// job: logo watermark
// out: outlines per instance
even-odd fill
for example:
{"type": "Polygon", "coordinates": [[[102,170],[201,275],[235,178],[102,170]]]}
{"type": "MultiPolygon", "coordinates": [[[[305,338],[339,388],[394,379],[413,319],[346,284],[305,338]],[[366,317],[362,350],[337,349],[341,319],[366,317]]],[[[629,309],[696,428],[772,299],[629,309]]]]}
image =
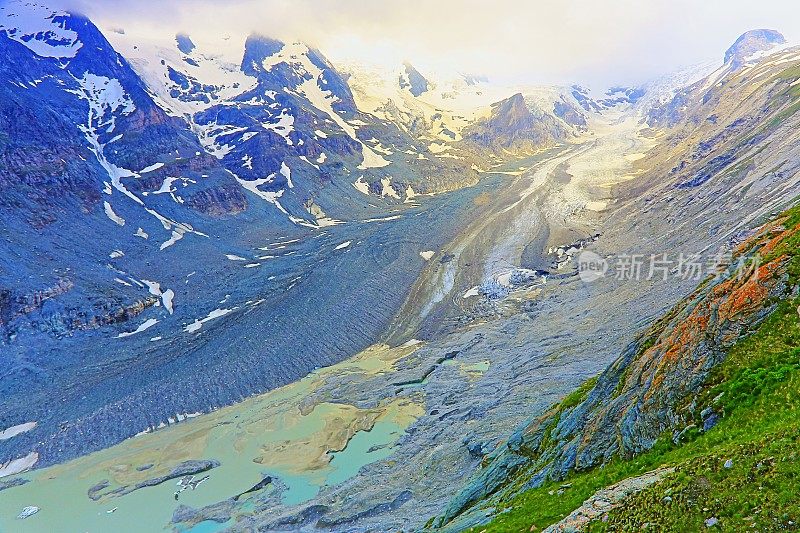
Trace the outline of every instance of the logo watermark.
{"type": "Polygon", "coordinates": [[[742,279],[752,276],[757,276],[761,258],[757,256],[741,256],[733,260],[731,250],[721,249],[715,253],[707,254],[700,253],[658,254],[645,254],[625,253],[603,257],[592,251],[584,250],[577,257],[577,268],[580,279],[584,282],[590,283],[607,276],[620,280],[633,281],[667,281],[671,279],[699,281],[710,276],[718,276],[728,271],[730,267],[734,266],[735,277],[742,279]]]}
{"type": "Polygon", "coordinates": [[[579,254],[577,261],[578,263],[578,272],[581,280],[587,283],[589,283],[601,278],[605,275],[609,267],[608,261],[594,252],[585,250],[579,254]]]}

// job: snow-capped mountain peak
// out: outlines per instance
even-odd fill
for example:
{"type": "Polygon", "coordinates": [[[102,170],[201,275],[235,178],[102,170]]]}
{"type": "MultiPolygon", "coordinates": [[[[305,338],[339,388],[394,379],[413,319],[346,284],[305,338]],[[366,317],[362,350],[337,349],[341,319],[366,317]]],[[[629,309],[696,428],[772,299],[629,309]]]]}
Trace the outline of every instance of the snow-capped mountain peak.
{"type": "Polygon", "coordinates": [[[401,89],[407,89],[413,96],[418,97],[430,89],[430,82],[409,62],[404,62],[399,77],[399,85],[401,89]]]}
{"type": "Polygon", "coordinates": [[[71,28],[69,13],[52,9],[44,5],[14,0],[0,6],[0,33],[25,46],[38,56],[52,58],[70,58],[74,57],[83,44],[78,37],[78,33],[71,28]]]}

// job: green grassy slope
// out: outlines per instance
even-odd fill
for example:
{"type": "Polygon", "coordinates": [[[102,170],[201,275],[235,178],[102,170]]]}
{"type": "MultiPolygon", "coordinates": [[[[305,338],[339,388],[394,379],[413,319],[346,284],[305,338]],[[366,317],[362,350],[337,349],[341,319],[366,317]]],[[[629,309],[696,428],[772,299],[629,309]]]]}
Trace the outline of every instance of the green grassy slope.
{"type": "MultiPolygon", "coordinates": [[[[724,360],[711,371],[693,403],[686,399],[688,410],[694,405],[712,405],[722,416],[718,424],[706,432],[691,428],[685,432],[679,445],[674,443],[671,432],[663,436],[651,450],[626,460],[617,458],[601,467],[571,474],[565,481],[548,483],[538,488],[516,493],[509,491],[496,504],[497,514],[491,523],[472,530],[491,532],[537,531],[565,517],[596,491],[628,477],[639,475],[662,466],[674,466],[676,471],[658,483],[629,498],[603,520],[591,524],[590,531],[640,531],[646,524],[655,531],[698,531],[706,528],[706,520],[716,518],[718,523],[713,527],[728,531],[762,531],[795,530],[800,519],[800,371],[800,298],[791,295],[779,301],[770,316],[750,335],[739,340],[728,352],[724,360]]],[[[765,254],[764,261],[785,254],[789,256],[789,287],[797,287],[800,277],[800,232],[786,231],[783,238],[765,254]]],[[[800,207],[788,211],[784,226],[792,229],[800,223],[800,207]]],[[[512,480],[509,486],[521,486],[526,479],[512,480]]],[[[576,403],[575,393],[564,401],[576,403]]],[[[692,413],[699,426],[700,413],[692,413]]]]}

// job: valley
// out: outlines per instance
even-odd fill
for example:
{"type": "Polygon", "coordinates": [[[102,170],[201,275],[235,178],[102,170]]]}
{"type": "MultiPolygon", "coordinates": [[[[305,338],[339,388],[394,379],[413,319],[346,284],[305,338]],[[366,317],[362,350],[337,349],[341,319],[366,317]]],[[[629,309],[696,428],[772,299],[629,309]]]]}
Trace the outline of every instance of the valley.
{"type": "MultiPolygon", "coordinates": [[[[259,397],[129,439],[117,446],[23,476],[32,482],[14,489],[0,503],[0,516],[10,516],[15,508],[40,495],[69,493],[76,510],[74,528],[113,527],[119,531],[134,531],[143,526],[136,509],[151,508],[149,530],[173,525],[195,531],[209,531],[212,524],[253,521],[265,510],[277,520],[309,505],[344,493],[336,484],[349,482],[350,505],[357,508],[376,500],[406,502],[403,496],[430,464],[432,457],[404,434],[409,427],[418,427],[419,438],[437,439],[441,416],[455,416],[450,432],[471,431],[487,442],[496,441],[523,419],[505,415],[503,424],[470,413],[472,401],[492,390],[494,408],[502,408],[500,393],[508,400],[522,393],[523,383],[505,387],[504,373],[520,364],[510,351],[492,350],[488,339],[512,336],[504,330],[515,322],[531,320],[521,308],[539,305],[543,291],[557,295],[563,283],[580,284],[575,277],[507,286],[507,293],[490,303],[491,313],[464,295],[476,284],[496,280],[514,269],[550,269],[548,249],[590,235],[599,226],[600,216],[594,211],[565,223],[564,209],[582,210],[587,204],[611,200],[607,189],[617,180],[628,180],[633,167],[607,154],[623,148],[630,157],[622,161],[635,160],[651,141],[642,138],[635,121],[614,119],[604,133],[564,147],[514,161],[482,177],[477,186],[420,200],[418,207],[402,207],[399,219],[365,224],[380,228],[370,242],[361,226],[352,231],[347,224],[333,227],[313,243],[328,242],[333,254],[346,254],[349,269],[380,264],[373,250],[396,245],[407,261],[426,263],[401,310],[383,333],[389,345],[373,345],[349,360],[312,372],[308,377],[259,397]],[[167,474],[186,460],[217,460],[221,465],[204,473],[210,479],[173,500],[174,481],[116,496],[113,490],[167,474]],[[448,242],[435,241],[432,222],[458,218],[474,220],[448,242]],[[253,499],[229,500],[268,476],[272,482],[253,499]],[[369,494],[388,467],[395,482],[380,488],[382,494],[369,494]],[[415,239],[401,246],[389,236],[407,234],[413,226],[415,239]],[[85,497],[92,485],[110,482],[95,500],[85,497]],[[433,249],[434,255],[427,262],[418,256],[424,247],[433,249]],[[349,240],[351,245],[336,251],[334,242],[349,240]],[[538,250],[532,263],[525,256],[530,249],[538,250]],[[582,169],[566,181],[562,172],[582,169]],[[398,454],[408,455],[403,463],[390,459],[398,454]],[[607,180],[598,187],[598,174],[607,180]],[[186,504],[197,511],[181,511],[186,504]],[[423,245],[416,239],[428,235],[423,245]],[[452,209],[465,204],[462,212],[452,209]]],[[[588,374],[571,367],[579,362],[549,357],[524,361],[524,365],[537,368],[543,384],[559,375],[559,384],[536,389],[541,405],[588,374]]],[[[63,524],[64,517],[42,505],[35,526],[63,524]]],[[[440,486],[426,508],[435,513],[453,492],[440,486]]],[[[460,441],[452,440],[448,450],[440,449],[442,466],[462,454],[460,441]]],[[[523,343],[536,341],[536,333],[516,338],[523,343]]],[[[450,467],[475,461],[468,454],[450,467]]],[[[302,253],[302,242],[284,245],[302,253]]],[[[325,265],[337,264],[332,259],[318,260],[325,265]]],[[[388,517],[375,514],[384,524],[388,517]]],[[[366,295],[363,302],[375,305],[366,295]]]]}
{"type": "Polygon", "coordinates": [[[788,487],[793,478],[797,368],[798,208],[800,186],[800,51],[775,30],[748,30],[715,60],[670,72],[634,87],[615,86],[600,94],[581,85],[496,84],[479,74],[428,72],[405,59],[393,67],[329,58],[312,41],[282,40],[254,29],[187,31],[117,23],[21,0],[0,3],[0,420],[0,532],[88,531],[213,533],[219,531],[619,531],[654,524],[666,531],[706,528],[795,527],[800,507],[788,487]],[[762,449],[784,455],[778,466],[762,449]]]}

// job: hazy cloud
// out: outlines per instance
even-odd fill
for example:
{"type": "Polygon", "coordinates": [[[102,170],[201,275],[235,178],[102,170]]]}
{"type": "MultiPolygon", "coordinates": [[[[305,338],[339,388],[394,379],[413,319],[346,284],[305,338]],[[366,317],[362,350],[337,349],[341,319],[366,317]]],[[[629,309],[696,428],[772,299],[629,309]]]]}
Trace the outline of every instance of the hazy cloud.
{"type": "Polygon", "coordinates": [[[180,30],[196,36],[257,32],[286,40],[299,39],[313,43],[334,61],[351,59],[393,66],[408,58],[423,71],[483,73],[497,81],[515,83],[563,83],[576,81],[601,86],[617,83],[635,84],[672,69],[710,59],[721,59],[724,50],[745,30],[758,27],[776,28],[794,43],[800,33],[800,4],[795,0],[715,0],[701,1],[679,0],[550,0],[518,1],[436,0],[428,2],[401,0],[358,1],[290,0],[102,1],[75,0],[63,5],[84,12],[104,27],[120,27],[136,35],[173,34],[180,30]]]}

